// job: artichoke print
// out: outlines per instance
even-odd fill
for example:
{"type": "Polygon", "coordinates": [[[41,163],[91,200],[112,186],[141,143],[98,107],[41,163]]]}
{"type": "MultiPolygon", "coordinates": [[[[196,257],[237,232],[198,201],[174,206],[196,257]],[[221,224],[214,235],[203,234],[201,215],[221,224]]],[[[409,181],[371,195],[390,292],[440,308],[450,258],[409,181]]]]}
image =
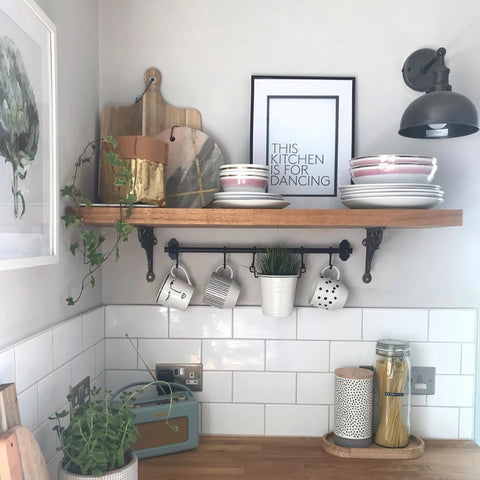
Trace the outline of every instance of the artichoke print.
{"type": "Polygon", "coordinates": [[[14,214],[16,218],[21,218],[25,211],[25,201],[19,185],[26,177],[29,164],[34,160],[38,148],[39,132],[39,118],[34,94],[31,84],[24,66],[21,54],[14,42],[7,36],[0,37],[0,156],[5,157],[5,163],[10,163],[12,168],[12,181],[11,185],[14,207],[14,214]]]}

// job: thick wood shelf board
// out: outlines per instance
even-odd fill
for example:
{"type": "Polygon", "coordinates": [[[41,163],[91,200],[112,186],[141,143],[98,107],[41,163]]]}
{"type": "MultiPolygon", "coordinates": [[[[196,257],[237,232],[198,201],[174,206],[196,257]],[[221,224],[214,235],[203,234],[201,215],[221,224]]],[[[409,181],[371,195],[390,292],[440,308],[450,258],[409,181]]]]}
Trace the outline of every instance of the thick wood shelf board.
{"type": "MultiPolygon", "coordinates": [[[[243,227],[260,228],[335,228],[368,228],[379,227],[402,228],[421,228],[462,226],[463,220],[463,210],[409,209],[246,209],[197,209],[179,208],[175,209],[150,207],[136,207],[129,221],[133,225],[140,225],[156,227],[214,227],[237,228],[243,227]]],[[[93,206],[74,209],[75,213],[83,218],[86,224],[95,225],[112,226],[119,217],[119,208],[114,206],[93,206]]]]}

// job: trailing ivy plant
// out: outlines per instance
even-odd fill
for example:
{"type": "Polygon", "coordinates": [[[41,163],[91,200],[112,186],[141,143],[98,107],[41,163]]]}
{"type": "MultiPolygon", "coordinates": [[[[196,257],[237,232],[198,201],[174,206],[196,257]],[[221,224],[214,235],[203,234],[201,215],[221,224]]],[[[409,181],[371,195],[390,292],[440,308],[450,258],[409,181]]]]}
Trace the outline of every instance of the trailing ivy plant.
{"type": "Polygon", "coordinates": [[[119,247],[121,242],[127,241],[133,227],[127,222],[133,211],[133,206],[137,199],[131,192],[132,188],[132,176],[131,171],[124,163],[117,153],[113,151],[117,145],[116,139],[111,136],[105,136],[104,138],[88,143],[81,155],[77,158],[71,184],[66,185],[61,190],[62,197],[68,197],[73,204],[61,218],[67,228],[75,227],[78,231],[78,238],[70,243],[69,250],[73,256],[81,256],[83,263],[88,266],[87,272],[82,278],[79,291],[75,297],[71,296],[67,297],[66,301],[68,305],[74,305],[80,298],[89,283],[93,289],[95,285],[95,272],[113,255],[118,262],[119,256],[119,247]],[[112,246],[105,251],[104,244],[106,237],[85,225],[81,216],[76,208],[82,206],[91,207],[93,202],[84,196],[77,185],[79,173],[82,166],[94,160],[96,148],[103,143],[107,148],[103,161],[110,165],[114,174],[114,184],[118,191],[119,203],[119,217],[115,224],[115,238],[112,246]],[[127,192],[125,196],[120,196],[123,191],[127,192]]]}

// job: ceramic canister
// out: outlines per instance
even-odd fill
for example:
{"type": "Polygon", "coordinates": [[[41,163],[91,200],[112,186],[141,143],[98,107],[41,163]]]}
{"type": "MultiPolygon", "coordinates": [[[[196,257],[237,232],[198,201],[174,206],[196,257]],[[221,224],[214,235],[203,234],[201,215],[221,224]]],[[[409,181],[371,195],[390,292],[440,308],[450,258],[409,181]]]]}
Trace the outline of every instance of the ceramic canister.
{"type": "Polygon", "coordinates": [[[348,367],[336,369],[334,373],[335,378],[334,415],[334,443],[341,446],[348,447],[368,447],[372,441],[373,390],[373,371],[363,368],[348,367]]]}

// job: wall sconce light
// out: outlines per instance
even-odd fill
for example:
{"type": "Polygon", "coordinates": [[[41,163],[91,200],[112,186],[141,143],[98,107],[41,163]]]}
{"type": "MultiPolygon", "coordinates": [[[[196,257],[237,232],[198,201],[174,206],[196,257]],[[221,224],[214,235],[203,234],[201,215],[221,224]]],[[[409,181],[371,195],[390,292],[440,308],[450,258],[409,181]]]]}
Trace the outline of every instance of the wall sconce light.
{"type": "Polygon", "coordinates": [[[478,113],[474,104],[466,97],[452,91],[452,87],[448,84],[450,70],[446,67],[444,59],[446,52],[446,48],[440,48],[436,51],[429,49],[420,49],[411,54],[405,62],[402,71],[405,83],[414,90],[427,93],[413,101],[407,108],[403,114],[400,124],[399,134],[406,137],[431,139],[440,138],[450,138],[473,134],[479,130],[478,113]]]}

